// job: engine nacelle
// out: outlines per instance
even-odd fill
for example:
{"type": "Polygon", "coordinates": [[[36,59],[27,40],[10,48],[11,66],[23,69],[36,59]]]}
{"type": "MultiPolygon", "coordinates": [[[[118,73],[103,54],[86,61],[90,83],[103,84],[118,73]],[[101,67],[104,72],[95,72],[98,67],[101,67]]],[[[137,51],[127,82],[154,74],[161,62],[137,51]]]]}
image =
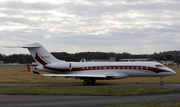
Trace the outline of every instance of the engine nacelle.
{"type": "Polygon", "coordinates": [[[55,62],[57,63],[46,64],[48,65],[39,66],[35,67],[39,70],[43,70],[42,71],[49,69],[49,70],[53,69],[66,70],[70,70],[71,72],[72,67],[71,63],[65,62],[55,62]]]}

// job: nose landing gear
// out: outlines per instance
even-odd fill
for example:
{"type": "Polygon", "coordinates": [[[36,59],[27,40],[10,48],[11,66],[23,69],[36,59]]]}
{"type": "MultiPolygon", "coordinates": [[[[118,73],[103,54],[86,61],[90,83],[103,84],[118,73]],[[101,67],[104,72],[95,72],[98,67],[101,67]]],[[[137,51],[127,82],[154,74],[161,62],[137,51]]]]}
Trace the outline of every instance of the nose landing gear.
{"type": "Polygon", "coordinates": [[[162,85],[163,85],[163,78],[162,76],[159,84],[162,85]]]}

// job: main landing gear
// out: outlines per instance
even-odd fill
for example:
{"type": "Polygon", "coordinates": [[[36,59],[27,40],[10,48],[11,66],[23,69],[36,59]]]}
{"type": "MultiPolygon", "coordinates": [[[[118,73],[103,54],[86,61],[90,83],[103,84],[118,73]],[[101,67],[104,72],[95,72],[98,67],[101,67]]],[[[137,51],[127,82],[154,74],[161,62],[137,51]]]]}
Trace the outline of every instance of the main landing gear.
{"type": "Polygon", "coordinates": [[[163,85],[163,78],[162,76],[159,84],[162,85],[163,85]]]}
{"type": "Polygon", "coordinates": [[[94,85],[96,80],[88,79],[90,80],[84,80],[83,84],[86,85],[94,85]]]}

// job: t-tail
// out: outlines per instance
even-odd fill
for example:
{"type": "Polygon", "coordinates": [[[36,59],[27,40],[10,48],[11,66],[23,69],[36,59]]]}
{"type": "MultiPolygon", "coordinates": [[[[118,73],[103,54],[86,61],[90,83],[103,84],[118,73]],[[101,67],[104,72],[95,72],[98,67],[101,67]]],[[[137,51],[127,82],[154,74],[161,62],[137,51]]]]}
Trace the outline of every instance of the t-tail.
{"type": "Polygon", "coordinates": [[[32,56],[38,65],[39,66],[48,64],[56,62],[60,62],[64,60],[62,60],[56,59],[53,55],[46,50],[43,46],[38,43],[32,43],[34,44],[30,44],[23,46],[7,46],[5,47],[12,48],[28,48],[28,49],[30,52],[32,56]]]}

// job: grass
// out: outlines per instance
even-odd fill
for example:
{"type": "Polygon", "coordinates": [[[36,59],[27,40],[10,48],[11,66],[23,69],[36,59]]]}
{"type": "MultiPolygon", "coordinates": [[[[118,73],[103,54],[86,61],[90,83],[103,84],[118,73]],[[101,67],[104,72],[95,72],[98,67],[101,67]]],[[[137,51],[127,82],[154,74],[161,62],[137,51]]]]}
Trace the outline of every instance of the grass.
{"type": "Polygon", "coordinates": [[[129,87],[109,86],[0,86],[0,95],[82,95],[99,96],[122,96],[135,95],[139,95],[156,94],[174,93],[178,93],[179,91],[179,90],[163,88],[145,87],[129,87]],[[112,93],[108,93],[110,89],[112,93]]]}
{"type": "MultiPolygon", "coordinates": [[[[0,66],[0,83],[66,83],[64,84],[71,83],[75,83],[82,84],[83,81],[82,80],[66,79],[61,79],[64,77],[46,77],[34,75],[32,72],[26,71],[24,73],[23,68],[23,66],[0,66]]],[[[160,80],[160,78],[158,77],[145,77],[147,78],[141,77],[131,77],[133,78],[129,78],[114,80],[101,80],[96,81],[96,84],[110,84],[131,83],[154,83],[158,84],[160,80]]],[[[172,69],[175,70],[177,74],[172,76],[165,77],[163,80],[164,80],[164,83],[180,83],[180,66],[168,66],[172,69]]],[[[40,73],[44,74],[42,73],[46,74],[46,72],[40,72],[40,73]]]]}
{"type": "MultiPolygon", "coordinates": [[[[0,95],[81,95],[102,96],[118,96],[137,95],[158,94],[172,93],[176,93],[180,91],[179,90],[163,88],[145,87],[133,87],[113,86],[0,86],[0,95]],[[109,90],[113,91],[111,92],[113,93],[109,93],[109,90]]],[[[82,80],[62,79],[64,77],[54,77],[56,78],[39,76],[33,74],[32,72],[27,71],[23,72],[23,66],[0,66],[0,83],[66,83],[64,84],[71,83],[75,83],[82,84],[82,80]]],[[[135,83],[159,83],[160,78],[158,77],[148,77],[145,79],[142,77],[132,77],[134,78],[130,78],[115,80],[101,80],[103,81],[98,80],[95,84],[106,84],[135,83]]],[[[180,106],[180,102],[170,102],[166,103],[154,103],[146,104],[142,103],[142,104],[124,105],[110,106],[113,107],[169,107],[173,106],[174,107],[178,107],[180,106]]],[[[170,68],[174,70],[177,74],[172,76],[166,77],[164,79],[164,83],[180,83],[180,66],[169,66],[170,68]]],[[[42,73],[47,73],[45,72],[39,72],[42,73]]]]}
{"type": "Polygon", "coordinates": [[[136,104],[132,104],[128,105],[126,104],[111,106],[107,106],[110,107],[180,107],[180,101],[176,102],[165,102],[161,103],[159,102],[155,103],[151,103],[147,104],[146,103],[136,104]]]}
{"type": "MultiPolygon", "coordinates": [[[[137,95],[158,94],[171,93],[175,93],[179,92],[178,90],[161,88],[162,89],[151,87],[125,87],[115,86],[111,87],[107,86],[0,86],[0,94],[21,95],[83,95],[102,96],[100,95],[107,96],[118,96],[137,95]],[[112,89],[112,93],[107,92],[112,89]]],[[[0,66],[0,83],[66,83],[64,84],[71,83],[75,83],[82,84],[82,80],[66,79],[61,79],[64,77],[46,77],[34,75],[32,72],[27,71],[23,72],[23,66],[0,66]]],[[[138,77],[134,78],[130,78],[115,80],[101,80],[103,81],[98,80],[95,84],[110,84],[131,83],[159,83],[159,78],[149,77],[145,79],[142,77],[138,77]]],[[[173,76],[171,76],[164,78],[164,83],[180,83],[180,78],[178,78],[179,76],[180,66],[171,66],[171,68],[177,72],[177,74],[173,76]]],[[[39,72],[42,73],[47,73],[45,72],[39,72]]]]}

